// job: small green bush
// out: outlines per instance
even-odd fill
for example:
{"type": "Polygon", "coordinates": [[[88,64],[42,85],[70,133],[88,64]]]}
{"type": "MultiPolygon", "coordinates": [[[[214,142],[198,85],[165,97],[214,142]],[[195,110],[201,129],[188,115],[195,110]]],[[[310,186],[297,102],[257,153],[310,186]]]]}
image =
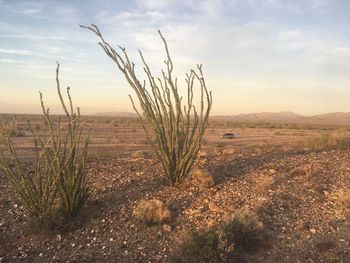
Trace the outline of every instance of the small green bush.
{"type": "Polygon", "coordinates": [[[259,249],[262,245],[265,238],[267,238],[263,231],[263,226],[262,224],[255,215],[243,214],[245,215],[236,215],[224,226],[222,231],[223,233],[223,238],[228,246],[233,245],[238,248],[242,249],[243,251],[248,253],[253,252],[259,249]]]}
{"type": "Polygon", "coordinates": [[[323,150],[329,149],[333,147],[334,147],[335,143],[334,138],[329,134],[322,134],[322,135],[309,138],[305,141],[305,145],[304,146],[312,151],[323,150]]]}
{"type": "Polygon", "coordinates": [[[340,137],[336,138],[330,134],[326,134],[326,133],[319,136],[309,137],[306,141],[302,143],[304,148],[306,148],[312,151],[328,150],[332,149],[345,150],[350,149],[350,138],[348,137],[340,137]]]}
{"type": "Polygon", "coordinates": [[[346,150],[350,149],[350,138],[348,137],[340,137],[342,138],[337,138],[335,139],[336,143],[336,147],[337,149],[346,150]]]}
{"type": "Polygon", "coordinates": [[[190,232],[187,239],[184,243],[174,255],[170,260],[170,262],[177,263],[211,263],[222,262],[220,256],[221,251],[219,246],[220,242],[216,229],[211,229],[203,232],[195,231],[190,232]]]}

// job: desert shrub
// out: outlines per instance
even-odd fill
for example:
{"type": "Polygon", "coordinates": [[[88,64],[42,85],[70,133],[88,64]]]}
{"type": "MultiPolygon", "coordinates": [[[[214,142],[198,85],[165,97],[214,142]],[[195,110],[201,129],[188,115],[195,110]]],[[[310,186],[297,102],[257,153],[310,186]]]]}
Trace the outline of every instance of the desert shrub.
{"type": "Polygon", "coordinates": [[[131,158],[135,158],[135,159],[139,158],[148,159],[153,157],[151,152],[141,150],[137,150],[137,151],[132,152],[130,156],[131,158]]]}
{"type": "Polygon", "coordinates": [[[324,150],[332,148],[335,144],[334,138],[329,134],[321,134],[323,135],[308,138],[305,142],[305,147],[313,151],[322,150],[324,150]]]}
{"type": "Polygon", "coordinates": [[[337,201],[341,208],[342,207],[346,209],[346,210],[350,210],[350,190],[348,189],[341,189],[336,192],[337,197],[337,201]]]}
{"type": "Polygon", "coordinates": [[[344,137],[340,138],[336,138],[335,140],[336,142],[336,148],[339,149],[345,150],[350,149],[350,138],[348,137],[344,137]]]}
{"type": "Polygon", "coordinates": [[[220,247],[220,242],[218,234],[216,229],[211,229],[206,231],[201,232],[197,231],[191,231],[188,236],[184,243],[178,249],[170,259],[170,262],[177,263],[196,263],[200,262],[207,263],[211,263],[222,262],[220,255],[221,252],[220,247]]]}
{"type": "Polygon", "coordinates": [[[152,200],[141,200],[136,206],[133,211],[135,218],[149,225],[162,223],[170,219],[171,213],[171,211],[165,206],[163,202],[159,200],[154,199],[152,200]]]}
{"type": "Polygon", "coordinates": [[[9,136],[12,137],[23,137],[25,136],[25,132],[21,129],[17,127],[13,126],[15,127],[11,128],[11,130],[9,130],[9,136]]]}
{"type": "Polygon", "coordinates": [[[215,182],[213,176],[208,172],[202,169],[198,168],[192,170],[190,174],[189,179],[190,184],[201,188],[209,188],[215,185],[215,182]]]}
{"type": "Polygon", "coordinates": [[[350,138],[348,137],[342,137],[336,138],[330,134],[322,134],[322,135],[309,138],[304,142],[302,146],[312,151],[335,149],[343,150],[350,149],[350,138]]]}
{"type": "Polygon", "coordinates": [[[15,126],[15,122],[10,127],[0,122],[0,141],[4,145],[6,150],[0,153],[0,168],[5,171],[15,192],[31,217],[39,222],[44,222],[52,219],[52,214],[53,208],[59,206],[63,213],[72,216],[76,215],[86,200],[88,195],[88,190],[85,178],[85,166],[87,155],[87,139],[82,150],[80,146],[82,130],[79,107],[75,113],[68,86],[67,91],[69,102],[69,109],[66,104],[61,94],[60,85],[58,77],[59,73],[59,64],[57,64],[56,75],[57,90],[61,104],[66,116],[66,120],[62,122],[61,118],[54,122],[49,113],[49,109],[45,107],[41,92],[40,95],[40,100],[42,111],[42,116],[45,128],[45,133],[41,135],[32,126],[30,122],[27,123],[32,135],[34,147],[33,165],[29,166],[25,165],[18,156],[14,144],[9,135],[15,126]]]}
{"type": "Polygon", "coordinates": [[[53,204],[55,200],[56,196],[59,173],[56,172],[56,167],[55,163],[58,162],[57,156],[54,156],[54,152],[48,153],[49,151],[46,145],[50,144],[52,139],[50,138],[45,140],[38,141],[36,133],[32,130],[35,147],[35,152],[34,169],[28,165],[20,161],[10,136],[12,130],[15,125],[15,121],[11,127],[0,122],[0,140],[5,149],[6,150],[0,152],[0,167],[8,177],[15,193],[28,212],[29,216],[39,221],[45,221],[49,219],[53,204]]]}
{"type": "Polygon", "coordinates": [[[187,89],[187,96],[186,103],[183,103],[184,99],[179,95],[178,90],[177,79],[173,75],[173,63],[170,57],[168,47],[165,39],[159,31],[160,36],[164,44],[167,57],[165,61],[166,69],[162,71],[162,75],[158,78],[154,76],[141,51],[139,53],[144,66],[143,69],[147,77],[147,81],[140,81],[135,72],[135,64],[129,58],[125,48],[120,48],[119,52],[109,45],[104,39],[96,25],[82,27],[90,30],[96,34],[101,40],[100,44],[106,53],[116,64],[118,68],[124,75],[126,79],[136,94],[141,108],[141,112],[137,109],[131,96],[129,94],[133,107],[141,122],[147,138],[161,163],[165,173],[171,185],[176,185],[183,181],[188,175],[195,160],[201,144],[201,140],[207,126],[212,103],[212,99],[211,92],[208,93],[202,72],[202,65],[197,65],[198,71],[192,70],[186,75],[187,89]],[[195,82],[198,82],[200,86],[200,105],[198,109],[193,103],[194,94],[193,90],[195,82]],[[150,86],[149,90],[146,86],[150,86]]]}
{"type": "Polygon", "coordinates": [[[266,143],[264,144],[259,144],[254,146],[254,150],[260,153],[269,153],[278,152],[282,150],[282,149],[281,145],[271,144],[266,143]]]}
{"type": "Polygon", "coordinates": [[[227,246],[233,245],[236,247],[241,249],[245,252],[253,252],[260,248],[263,245],[264,241],[267,237],[263,230],[263,225],[258,219],[255,215],[243,214],[244,215],[238,214],[239,215],[234,215],[232,219],[222,228],[223,238],[227,244],[227,246]]]}

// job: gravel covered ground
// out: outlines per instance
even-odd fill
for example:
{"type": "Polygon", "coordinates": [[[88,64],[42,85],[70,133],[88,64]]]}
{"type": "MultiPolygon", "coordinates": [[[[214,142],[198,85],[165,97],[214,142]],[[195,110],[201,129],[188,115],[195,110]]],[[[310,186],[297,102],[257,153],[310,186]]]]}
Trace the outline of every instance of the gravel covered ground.
{"type": "Polygon", "coordinates": [[[208,190],[195,187],[177,188],[170,187],[162,176],[162,169],[156,160],[137,158],[90,160],[88,167],[88,175],[92,193],[79,218],[79,222],[75,228],[66,233],[37,233],[29,227],[21,206],[13,199],[5,176],[0,174],[0,262],[166,262],[191,227],[203,229],[222,224],[230,214],[244,212],[255,213],[263,223],[266,230],[271,238],[269,245],[255,253],[242,255],[241,262],[350,262],[350,221],[348,200],[350,185],[350,151],[328,151],[313,153],[264,153],[203,154],[196,164],[210,172],[215,179],[216,185],[208,190]],[[134,219],[132,211],[138,201],[153,198],[163,201],[172,211],[172,218],[168,223],[149,227],[134,219]]]}

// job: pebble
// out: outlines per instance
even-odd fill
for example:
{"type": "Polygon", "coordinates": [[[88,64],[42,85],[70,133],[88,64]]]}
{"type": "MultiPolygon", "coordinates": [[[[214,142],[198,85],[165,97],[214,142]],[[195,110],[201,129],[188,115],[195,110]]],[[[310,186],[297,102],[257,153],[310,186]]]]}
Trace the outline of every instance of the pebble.
{"type": "Polygon", "coordinates": [[[222,210],[218,205],[213,202],[210,202],[208,205],[209,210],[213,212],[222,212],[222,210]]]}
{"type": "Polygon", "coordinates": [[[163,226],[163,230],[166,232],[171,232],[172,229],[170,225],[164,224],[163,226]]]}

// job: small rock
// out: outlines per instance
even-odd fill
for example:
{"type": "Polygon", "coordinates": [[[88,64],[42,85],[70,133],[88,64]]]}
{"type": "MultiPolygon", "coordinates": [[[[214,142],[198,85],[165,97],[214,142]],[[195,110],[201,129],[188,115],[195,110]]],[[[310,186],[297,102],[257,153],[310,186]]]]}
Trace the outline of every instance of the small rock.
{"type": "Polygon", "coordinates": [[[222,210],[218,205],[213,202],[210,202],[208,205],[209,210],[213,212],[222,212],[222,210]]]}
{"type": "Polygon", "coordinates": [[[274,174],[276,173],[276,170],[274,169],[269,169],[269,173],[274,174]]]}
{"type": "Polygon", "coordinates": [[[40,252],[39,257],[42,257],[43,255],[43,253],[41,253],[40,252]]]}
{"type": "Polygon", "coordinates": [[[208,153],[204,151],[199,151],[197,156],[201,158],[202,157],[207,157],[208,155],[208,153]]]}
{"type": "Polygon", "coordinates": [[[316,229],[312,228],[311,227],[309,231],[314,234],[317,232],[316,229]]]}
{"type": "Polygon", "coordinates": [[[164,224],[163,226],[163,230],[166,232],[171,232],[172,229],[170,225],[164,224]]]}

